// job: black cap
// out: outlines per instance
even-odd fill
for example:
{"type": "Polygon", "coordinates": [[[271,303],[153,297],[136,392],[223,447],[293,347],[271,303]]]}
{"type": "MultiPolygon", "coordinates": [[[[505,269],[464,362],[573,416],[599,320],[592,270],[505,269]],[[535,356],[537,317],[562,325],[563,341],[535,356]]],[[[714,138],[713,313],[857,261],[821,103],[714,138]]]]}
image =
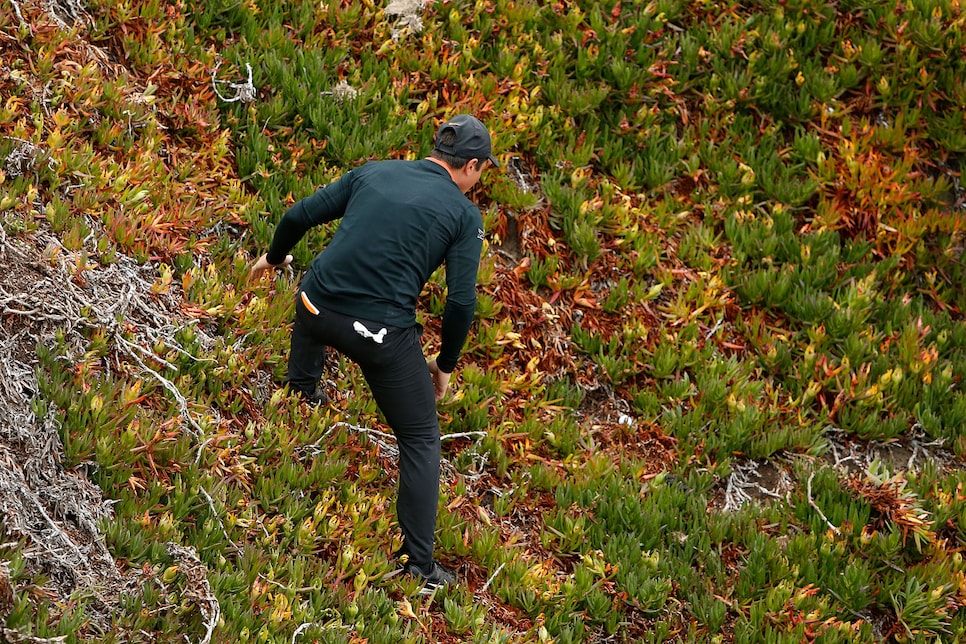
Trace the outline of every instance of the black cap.
{"type": "Polygon", "coordinates": [[[491,141],[488,131],[481,121],[469,114],[462,114],[454,117],[439,127],[435,142],[435,148],[445,153],[465,159],[488,159],[494,166],[499,167],[499,163],[491,152],[491,141]],[[455,138],[452,145],[441,145],[440,140],[441,134],[449,129],[455,132],[455,138]]]}

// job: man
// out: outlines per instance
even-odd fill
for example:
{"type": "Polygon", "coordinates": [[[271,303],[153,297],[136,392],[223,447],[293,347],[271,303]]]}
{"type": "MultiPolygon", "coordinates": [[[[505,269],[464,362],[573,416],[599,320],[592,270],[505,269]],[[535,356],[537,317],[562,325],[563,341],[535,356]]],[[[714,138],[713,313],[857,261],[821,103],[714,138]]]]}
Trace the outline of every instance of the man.
{"type": "Polygon", "coordinates": [[[406,571],[422,580],[424,594],[455,581],[455,576],[432,558],[440,473],[440,435],[435,403],[444,397],[475,313],[476,281],[484,233],[479,209],[466,196],[488,164],[499,165],[491,153],[490,137],[482,122],[464,113],[440,126],[430,158],[413,161],[392,160],[368,163],[292,206],[279,221],[269,250],[251,268],[255,279],[271,267],[288,264],[293,258],[287,254],[311,227],[342,218],[329,246],[314,259],[300,286],[288,365],[288,385],[310,400],[325,401],[324,393],[318,390],[327,345],[359,364],[377,404],[397,438],[399,453],[397,517],[405,541],[397,554],[406,571]],[[415,317],[416,301],[430,275],[445,262],[447,291],[439,355],[427,363],[419,343],[422,330],[415,317]]]}

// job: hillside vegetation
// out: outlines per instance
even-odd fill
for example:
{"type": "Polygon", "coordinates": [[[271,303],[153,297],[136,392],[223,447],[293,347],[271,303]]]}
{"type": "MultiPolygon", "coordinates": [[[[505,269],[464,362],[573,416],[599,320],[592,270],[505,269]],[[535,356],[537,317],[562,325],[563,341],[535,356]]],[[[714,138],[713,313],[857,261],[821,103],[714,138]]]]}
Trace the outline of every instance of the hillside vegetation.
{"type": "MultiPolygon", "coordinates": [[[[720,1],[308,0],[10,0],[0,8],[0,642],[478,642],[940,642],[966,639],[966,390],[965,288],[966,15],[959,0],[720,1]],[[368,159],[425,157],[441,121],[471,111],[488,125],[504,169],[488,171],[473,194],[487,226],[475,324],[448,396],[440,405],[444,460],[437,553],[462,582],[423,599],[412,580],[394,574],[396,445],[355,366],[338,358],[326,376],[332,405],[312,409],[281,388],[297,280],[335,228],[316,228],[296,249],[294,266],[255,284],[247,276],[287,206],[368,159]]],[[[441,270],[420,296],[427,355],[436,349],[446,284],[441,270]]]]}

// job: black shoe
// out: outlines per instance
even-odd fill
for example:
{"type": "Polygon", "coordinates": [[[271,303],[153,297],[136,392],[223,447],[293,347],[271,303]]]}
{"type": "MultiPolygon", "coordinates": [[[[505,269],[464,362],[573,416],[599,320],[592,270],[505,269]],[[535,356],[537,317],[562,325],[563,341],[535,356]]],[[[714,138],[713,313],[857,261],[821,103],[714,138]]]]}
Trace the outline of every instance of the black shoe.
{"type": "Polygon", "coordinates": [[[323,406],[328,404],[330,400],[326,393],[321,387],[317,387],[313,393],[311,394],[302,393],[302,396],[307,403],[313,406],[323,406]]]}
{"type": "Polygon", "coordinates": [[[330,400],[322,387],[317,385],[312,393],[308,393],[300,388],[295,386],[286,377],[280,384],[291,392],[297,393],[301,399],[310,405],[315,406],[323,406],[329,404],[330,400]]]}
{"type": "Polygon", "coordinates": [[[431,595],[438,589],[442,587],[452,585],[456,583],[456,577],[454,573],[446,569],[438,562],[434,560],[431,565],[431,572],[428,574],[422,569],[414,563],[408,563],[404,564],[403,569],[406,573],[424,582],[418,593],[420,595],[431,595]]]}

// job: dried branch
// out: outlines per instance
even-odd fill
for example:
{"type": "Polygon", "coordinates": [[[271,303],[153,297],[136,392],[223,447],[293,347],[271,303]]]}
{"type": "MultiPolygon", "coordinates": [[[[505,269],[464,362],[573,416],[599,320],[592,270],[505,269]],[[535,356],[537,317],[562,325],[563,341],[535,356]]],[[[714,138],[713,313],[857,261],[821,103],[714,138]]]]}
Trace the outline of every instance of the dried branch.
{"type": "Polygon", "coordinates": [[[418,13],[427,5],[429,0],[392,0],[385,9],[386,15],[397,18],[391,30],[392,39],[397,42],[405,33],[417,34],[421,33],[423,26],[422,18],[418,13]]]}
{"type": "Polygon", "coordinates": [[[486,437],[487,433],[484,431],[472,431],[468,432],[445,434],[441,435],[440,440],[454,439],[465,438],[479,438],[486,437]]]}
{"type": "Polygon", "coordinates": [[[335,85],[331,91],[325,91],[321,92],[321,95],[326,96],[331,96],[337,104],[342,105],[357,98],[358,94],[358,90],[348,84],[345,80],[342,80],[335,85]]]}
{"type": "Polygon", "coordinates": [[[43,638],[22,633],[16,630],[8,628],[3,628],[0,632],[7,643],[12,644],[58,644],[66,641],[68,636],[59,636],[51,638],[43,638]]]}
{"type": "Polygon", "coordinates": [[[49,169],[53,169],[58,162],[47,154],[42,152],[38,146],[28,141],[18,137],[3,135],[4,139],[18,142],[17,146],[10,152],[4,160],[4,171],[8,177],[13,178],[25,175],[33,169],[39,160],[45,159],[49,169]]]}
{"type": "Polygon", "coordinates": [[[173,383],[146,365],[140,357],[129,351],[128,355],[136,361],[144,371],[153,377],[167,390],[171,393],[178,405],[183,419],[187,420],[195,431],[191,433],[194,438],[199,439],[203,436],[204,430],[197,421],[193,418],[188,405],[187,399],[173,383]]]}
{"type": "Polygon", "coordinates": [[[25,19],[21,11],[19,3],[15,0],[10,0],[14,8],[16,14],[19,20],[21,27],[25,27],[31,29],[30,25],[25,19]]]}
{"type": "Polygon", "coordinates": [[[481,594],[486,593],[488,589],[497,576],[502,571],[506,564],[502,562],[499,567],[493,572],[479,592],[481,594]]]}
{"type": "Polygon", "coordinates": [[[807,499],[811,507],[815,510],[828,526],[835,534],[840,534],[840,529],[833,525],[814,501],[812,497],[812,484],[815,474],[814,472],[810,474],[807,483],[807,499]]]}
{"type": "Polygon", "coordinates": [[[231,103],[238,102],[249,103],[254,102],[255,98],[257,92],[253,84],[253,74],[251,65],[246,62],[247,76],[247,81],[240,83],[216,80],[216,75],[221,65],[221,61],[219,61],[212,72],[212,87],[218,98],[225,102],[231,103]],[[218,88],[218,83],[227,83],[229,88],[235,93],[230,97],[221,94],[218,88]]]}
{"type": "MultiPolygon", "coordinates": [[[[30,565],[47,573],[50,588],[63,600],[81,589],[99,599],[90,609],[92,626],[107,629],[121,595],[139,583],[138,578],[123,579],[99,529],[99,524],[112,516],[111,503],[87,477],[84,467],[65,470],[59,411],[51,407],[43,418],[36,417],[31,404],[40,388],[36,374],[40,361],[35,347],[63,345],[62,361],[68,364],[89,359],[89,329],[93,329],[109,342],[109,357],[100,362],[106,370],[113,362],[120,370],[133,366],[155,377],[172,395],[192,436],[202,434],[178,388],[153,367],[176,368],[150,349],[158,343],[185,353],[175,338],[179,304],[173,295],[151,291],[157,279],[157,270],[125,257],[110,265],[91,264],[87,258],[97,254],[91,246],[80,252],[68,251],[47,229],[40,229],[27,238],[0,235],[0,270],[6,276],[0,283],[0,310],[4,314],[0,332],[0,399],[0,521],[10,533],[25,541],[23,555],[30,565]]],[[[202,606],[211,629],[217,621],[216,613],[209,601],[202,606]]],[[[93,234],[83,244],[94,244],[93,234]]],[[[20,641],[7,632],[9,641],[20,641]]]]}
{"type": "Polygon", "coordinates": [[[225,539],[237,553],[243,551],[229,536],[219,513],[217,510],[213,499],[204,487],[199,485],[199,491],[204,496],[208,503],[212,514],[218,522],[225,539]]]}
{"type": "Polygon", "coordinates": [[[205,621],[206,633],[200,644],[209,644],[214,630],[218,623],[221,614],[219,602],[213,593],[207,577],[207,569],[199,559],[194,549],[170,542],[167,545],[167,553],[174,558],[178,565],[179,569],[185,576],[187,580],[185,591],[186,596],[197,603],[205,621]]]}
{"type": "Polygon", "coordinates": [[[46,0],[46,7],[49,14],[62,29],[70,29],[90,19],[79,0],[46,0]]]}
{"type": "Polygon", "coordinates": [[[759,470],[760,464],[754,460],[735,464],[727,482],[723,511],[737,511],[748,502],[756,498],[767,497],[777,499],[785,498],[794,486],[794,483],[786,470],[776,463],[776,467],[780,468],[772,490],[761,484],[762,476],[759,470]]]}

